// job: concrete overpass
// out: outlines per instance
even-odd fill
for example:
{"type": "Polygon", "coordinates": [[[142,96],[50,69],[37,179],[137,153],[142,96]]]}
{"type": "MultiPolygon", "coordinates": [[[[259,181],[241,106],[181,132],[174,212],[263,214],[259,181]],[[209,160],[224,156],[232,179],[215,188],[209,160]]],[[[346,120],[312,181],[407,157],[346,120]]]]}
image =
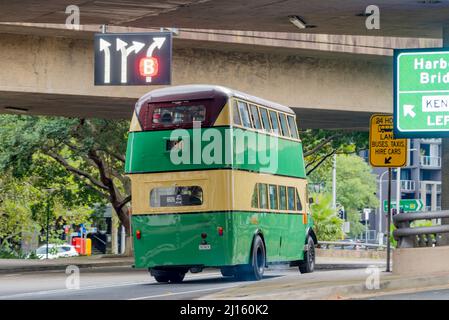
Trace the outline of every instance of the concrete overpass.
{"type": "MultiPolygon", "coordinates": [[[[174,41],[173,84],[203,83],[224,85],[291,106],[297,111],[300,128],[345,128],[366,130],[369,116],[374,112],[392,112],[392,47],[437,46],[442,42],[437,39],[420,39],[340,36],[233,31],[181,29],[174,41]]],[[[95,87],[93,79],[93,33],[99,30],[99,26],[84,26],[81,31],[70,31],[60,25],[38,24],[2,24],[0,31],[0,112],[87,117],[129,118],[136,99],[155,87],[95,87]]],[[[143,31],[149,30],[111,27],[108,32],[143,31]]]]}
{"type": "Polygon", "coordinates": [[[220,29],[268,31],[269,32],[302,32],[324,34],[365,35],[415,37],[441,37],[441,25],[445,24],[449,15],[449,0],[378,0],[374,2],[369,0],[334,0],[312,1],[282,0],[158,0],[23,0],[19,1],[0,1],[0,21],[20,22],[63,23],[67,16],[64,11],[68,5],[78,5],[81,12],[81,24],[104,24],[143,28],[164,26],[169,27],[220,29]],[[377,30],[366,30],[364,14],[366,7],[373,4],[379,6],[381,18],[381,28],[377,30]],[[288,15],[299,15],[310,28],[300,31],[288,21],[288,15]]]}

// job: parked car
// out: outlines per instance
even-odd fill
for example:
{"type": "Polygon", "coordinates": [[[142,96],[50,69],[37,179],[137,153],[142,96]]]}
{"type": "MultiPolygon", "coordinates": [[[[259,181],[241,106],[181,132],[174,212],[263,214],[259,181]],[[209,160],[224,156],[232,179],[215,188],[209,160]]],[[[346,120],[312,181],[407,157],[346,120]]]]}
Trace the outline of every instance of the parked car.
{"type": "MultiPolygon", "coordinates": [[[[48,259],[53,259],[67,257],[72,257],[77,256],[79,255],[74,246],[69,244],[58,245],[54,244],[49,244],[48,247],[48,259]]],[[[36,254],[38,258],[42,260],[46,258],[47,246],[43,245],[36,250],[36,254]]]]}

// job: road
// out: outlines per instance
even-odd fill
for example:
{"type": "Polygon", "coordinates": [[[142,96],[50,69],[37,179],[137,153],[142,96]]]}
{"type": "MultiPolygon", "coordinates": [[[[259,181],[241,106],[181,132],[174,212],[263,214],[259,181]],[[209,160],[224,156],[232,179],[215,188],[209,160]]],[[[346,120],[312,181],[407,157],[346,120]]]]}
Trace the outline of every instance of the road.
{"type": "Polygon", "coordinates": [[[415,292],[396,293],[390,294],[369,298],[369,300],[449,300],[449,287],[444,289],[435,289],[423,291],[415,292]]]}
{"type": "MultiPolygon", "coordinates": [[[[38,300],[67,299],[73,300],[82,299],[105,299],[109,300],[120,299],[140,300],[161,299],[193,299],[229,288],[241,286],[249,283],[236,281],[231,278],[224,278],[218,270],[211,269],[197,274],[187,274],[183,284],[160,284],[153,279],[146,270],[137,270],[127,267],[110,267],[108,268],[80,269],[80,284],[79,289],[66,289],[66,282],[68,278],[64,271],[52,271],[30,272],[11,274],[0,274],[0,299],[38,300]]],[[[281,277],[294,274],[300,275],[297,268],[286,268],[275,270],[267,270],[263,281],[269,281],[275,277],[281,277]]]]}

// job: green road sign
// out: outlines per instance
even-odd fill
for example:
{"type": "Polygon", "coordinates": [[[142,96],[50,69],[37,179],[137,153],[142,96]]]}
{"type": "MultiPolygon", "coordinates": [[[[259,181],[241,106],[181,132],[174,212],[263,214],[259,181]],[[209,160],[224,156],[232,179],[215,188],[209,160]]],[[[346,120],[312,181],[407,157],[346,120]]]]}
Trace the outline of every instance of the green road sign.
{"type": "Polygon", "coordinates": [[[395,138],[432,137],[436,137],[449,136],[449,48],[436,48],[432,49],[416,49],[394,50],[394,116],[395,138]]]}
{"type": "MultiPolygon", "coordinates": [[[[421,211],[423,207],[423,203],[422,200],[418,199],[401,199],[400,202],[400,210],[402,210],[405,212],[414,212],[421,211]]],[[[384,199],[384,212],[388,212],[388,201],[384,199]]],[[[394,209],[396,208],[396,201],[391,201],[391,208],[394,209]]]]}

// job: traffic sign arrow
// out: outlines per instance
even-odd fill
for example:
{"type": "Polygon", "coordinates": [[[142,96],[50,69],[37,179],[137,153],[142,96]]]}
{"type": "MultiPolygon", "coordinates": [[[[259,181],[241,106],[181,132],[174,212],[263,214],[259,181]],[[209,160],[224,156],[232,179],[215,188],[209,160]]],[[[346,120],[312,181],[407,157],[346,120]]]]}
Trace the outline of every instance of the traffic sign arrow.
{"type": "Polygon", "coordinates": [[[166,39],[165,37],[158,37],[153,39],[153,42],[149,47],[147,51],[147,57],[151,57],[155,48],[160,49],[164,43],[166,39]]]}
{"type": "Polygon", "coordinates": [[[391,162],[392,157],[391,156],[389,157],[384,159],[384,164],[390,164],[391,162]]]}
{"type": "Polygon", "coordinates": [[[127,80],[127,59],[129,54],[134,51],[137,54],[145,45],[144,43],[133,41],[133,45],[126,49],[126,46],[129,44],[119,38],[117,38],[116,43],[116,49],[117,51],[121,51],[121,82],[126,84],[127,80]]]}
{"type": "Polygon", "coordinates": [[[404,116],[404,117],[409,116],[411,116],[413,119],[416,115],[416,114],[413,110],[415,106],[413,105],[405,104],[404,106],[403,104],[404,116]]]}
{"type": "Polygon", "coordinates": [[[111,46],[111,43],[103,39],[100,39],[99,43],[99,47],[100,51],[104,51],[104,57],[105,55],[104,63],[105,61],[104,68],[104,83],[110,83],[110,51],[109,47],[111,46]]]}

